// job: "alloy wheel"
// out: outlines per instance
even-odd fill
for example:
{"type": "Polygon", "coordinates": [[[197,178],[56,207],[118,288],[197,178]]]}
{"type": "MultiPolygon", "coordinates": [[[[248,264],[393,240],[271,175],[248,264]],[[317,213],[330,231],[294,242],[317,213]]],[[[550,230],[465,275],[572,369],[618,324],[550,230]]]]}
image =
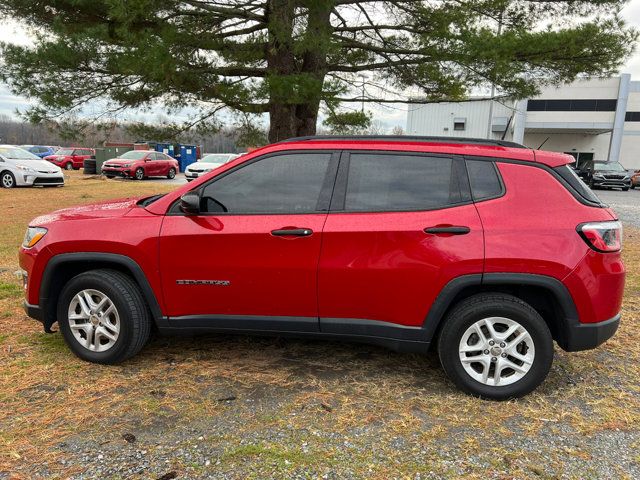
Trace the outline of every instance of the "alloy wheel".
{"type": "Polygon", "coordinates": [[[480,383],[492,386],[503,386],[515,383],[524,377],[532,367],[535,357],[535,347],[530,333],[520,324],[512,319],[501,317],[489,317],[476,321],[463,334],[459,344],[459,358],[466,373],[480,383]]]}
{"type": "Polygon", "coordinates": [[[69,327],[76,341],[86,349],[96,352],[103,352],[112,348],[118,340],[121,324],[118,312],[112,300],[102,292],[92,289],[85,289],[77,293],[72,299],[69,305],[68,312],[69,327]]]}
{"type": "Polygon", "coordinates": [[[144,176],[144,173],[143,169],[140,168],[135,171],[135,176],[137,180],[143,180],[144,176]]]}
{"type": "Polygon", "coordinates": [[[16,182],[11,174],[7,172],[2,175],[2,186],[5,188],[12,188],[16,182]]]}

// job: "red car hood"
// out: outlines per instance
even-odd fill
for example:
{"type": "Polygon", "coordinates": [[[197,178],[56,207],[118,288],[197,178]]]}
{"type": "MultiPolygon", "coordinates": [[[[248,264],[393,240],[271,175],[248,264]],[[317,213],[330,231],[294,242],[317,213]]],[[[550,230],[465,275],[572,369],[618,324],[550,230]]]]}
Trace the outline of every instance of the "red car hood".
{"type": "Polygon", "coordinates": [[[107,163],[111,165],[117,165],[132,164],[139,160],[137,160],[113,158],[113,159],[106,160],[104,163],[107,163]]]}
{"type": "Polygon", "coordinates": [[[45,226],[53,222],[59,221],[98,218],[120,217],[124,215],[132,209],[136,207],[136,202],[142,197],[137,197],[80,206],[63,209],[44,215],[38,217],[28,224],[31,226],[45,226]]]}

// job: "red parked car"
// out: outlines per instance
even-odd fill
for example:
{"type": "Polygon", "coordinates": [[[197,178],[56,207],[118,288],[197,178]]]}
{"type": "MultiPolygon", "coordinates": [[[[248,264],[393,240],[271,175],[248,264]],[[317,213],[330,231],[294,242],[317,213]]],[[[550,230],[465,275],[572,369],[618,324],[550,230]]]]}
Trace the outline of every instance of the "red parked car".
{"type": "Polygon", "coordinates": [[[161,152],[157,152],[152,150],[132,150],[123,154],[116,158],[108,160],[102,164],[102,173],[109,178],[113,178],[116,176],[129,177],[138,180],[154,176],[162,176],[171,179],[175,178],[177,172],[179,167],[177,160],[161,152]]]}
{"type": "Polygon", "coordinates": [[[504,399],[525,395],[539,385],[549,372],[554,353],[553,340],[567,352],[594,348],[617,332],[626,271],[621,260],[621,224],[567,165],[574,160],[570,155],[532,150],[504,141],[410,137],[309,137],[273,144],[236,159],[169,194],[65,209],[31,221],[20,254],[28,315],[43,322],[47,332],[56,320],[68,345],[82,360],[110,364],[122,361],[141,351],[154,327],[164,333],[183,331],[246,332],[371,342],[401,351],[425,353],[431,346],[437,349],[445,372],[462,390],[485,398],[504,399]],[[187,250],[194,255],[175,255],[187,250]]]}
{"type": "Polygon", "coordinates": [[[66,170],[77,169],[83,168],[84,160],[88,159],[95,155],[95,151],[90,148],[65,148],[58,149],[55,154],[44,157],[44,159],[66,170]]]}

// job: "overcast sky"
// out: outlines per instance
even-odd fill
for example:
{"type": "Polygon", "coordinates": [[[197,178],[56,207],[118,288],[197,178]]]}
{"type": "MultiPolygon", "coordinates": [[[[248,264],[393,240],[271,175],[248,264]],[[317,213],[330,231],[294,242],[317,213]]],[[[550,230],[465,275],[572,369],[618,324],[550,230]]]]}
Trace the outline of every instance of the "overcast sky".
{"type": "MultiPolygon", "coordinates": [[[[388,130],[397,125],[404,128],[406,123],[406,107],[396,104],[392,106],[369,107],[374,113],[374,118],[383,124],[388,130]]],[[[16,109],[22,110],[28,105],[28,101],[22,97],[13,95],[6,86],[0,83],[0,114],[5,114],[13,116],[16,109]]],[[[0,41],[10,41],[15,43],[28,44],[29,39],[25,31],[17,25],[5,24],[0,29],[0,41]]],[[[623,11],[623,16],[630,25],[640,29],[640,0],[631,0],[623,11]]],[[[640,80],[640,48],[637,48],[633,55],[629,58],[625,66],[621,69],[621,73],[630,73],[633,80],[640,80]]],[[[162,113],[159,109],[157,113],[145,114],[132,113],[128,115],[129,119],[153,121],[162,113]]],[[[177,121],[184,121],[188,115],[189,111],[184,111],[180,116],[185,115],[177,121]]],[[[360,106],[352,105],[355,109],[360,106]]]]}

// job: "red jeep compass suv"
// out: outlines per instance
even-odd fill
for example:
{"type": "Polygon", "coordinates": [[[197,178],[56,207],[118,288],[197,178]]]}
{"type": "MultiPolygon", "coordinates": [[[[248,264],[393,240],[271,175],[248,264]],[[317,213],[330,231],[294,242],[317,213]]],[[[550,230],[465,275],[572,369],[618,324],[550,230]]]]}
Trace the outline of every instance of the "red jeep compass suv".
{"type": "Polygon", "coordinates": [[[139,353],[154,328],[163,333],[182,331],[248,332],[370,342],[401,351],[424,353],[433,344],[449,377],[464,391],[486,398],[503,399],[525,395],[541,383],[548,373],[554,353],[553,340],[567,352],[594,348],[612,336],[618,328],[625,273],[621,257],[621,224],[572,171],[570,155],[532,150],[506,141],[412,137],[305,137],[270,145],[235,160],[168,194],[61,210],[31,221],[20,254],[29,316],[42,321],[47,332],[56,320],[67,344],[81,359],[110,365],[139,353]],[[182,251],[198,251],[198,255],[176,255],[182,251]]]}

